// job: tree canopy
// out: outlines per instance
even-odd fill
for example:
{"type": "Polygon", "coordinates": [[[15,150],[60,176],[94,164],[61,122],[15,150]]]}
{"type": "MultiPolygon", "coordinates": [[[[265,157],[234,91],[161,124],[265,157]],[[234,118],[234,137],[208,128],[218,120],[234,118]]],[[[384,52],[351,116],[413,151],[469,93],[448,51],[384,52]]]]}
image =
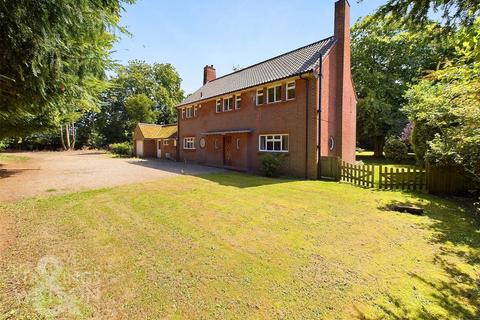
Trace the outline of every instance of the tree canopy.
{"type": "Polygon", "coordinates": [[[98,106],[97,96],[105,87],[105,70],[110,64],[109,55],[113,44],[116,39],[115,32],[124,30],[118,24],[123,5],[135,0],[2,0],[0,7],[0,137],[22,135],[57,126],[77,110],[91,110],[98,106]]]}
{"type": "Polygon", "coordinates": [[[423,31],[412,31],[403,25],[402,21],[394,19],[390,14],[382,19],[378,19],[374,16],[368,16],[356,23],[352,29],[352,72],[358,96],[358,137],[361,143],[373,147],[376,155],[381,157],[384,141],[388,135],[399,134],[407,122],[407,118],[400,110],[406,101],[404,95],[411,84],[417,82],[426,71],[435,69],[441,59],[448,54],[448,49],[443,47],[436,39],[437,25],[431,22],[423,31]]]}
{"type": "Polygon", "coordinates": [[[386,4],[382,5],[377,12],[376,16],[379,18],[389,14],[393,15],[395,19],[400,19],[408,23],[412,26],[422,26],[429,23],[430,19],[429,15],[432,13],[440,13],[443,21],[446,26],[465,25],[472,25],[479,16],[480,12],[480,2],[477,0],[424,0],[420,1],[400,0],[388,0],[386,4]]]}

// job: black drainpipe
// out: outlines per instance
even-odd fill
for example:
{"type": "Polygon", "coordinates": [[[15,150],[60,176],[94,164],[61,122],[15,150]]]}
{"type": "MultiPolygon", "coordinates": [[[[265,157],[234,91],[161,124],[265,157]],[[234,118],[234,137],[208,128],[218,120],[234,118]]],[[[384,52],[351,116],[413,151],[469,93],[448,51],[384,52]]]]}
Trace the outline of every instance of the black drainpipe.
{"type": "Polygon", "coordinates": [[[322,142],[321,140],[322,136],[321,132],[322,126],[322,99],[323,67],[323,55],[320,55],[319,70],[319,96],[318,117],[318,148],[317,153],[318,151],[317,172],[317,178],[320,179],[321,177],[321,148],[322,142]]]}
{"type": "Polygon", "coordinates": [[[306,119],[305,132],[305,179],[308,179],[308,145],[309,147],[308,141],[309,133],[308,135],[309,125],[309,113],[308,115],[309,109],[309,79],[307,78],[303,78],[302,74],[301,76],[300,74],[300,78],[306,81],[306,104],[305,108],[306,114],[305,121],[306,119]]]}

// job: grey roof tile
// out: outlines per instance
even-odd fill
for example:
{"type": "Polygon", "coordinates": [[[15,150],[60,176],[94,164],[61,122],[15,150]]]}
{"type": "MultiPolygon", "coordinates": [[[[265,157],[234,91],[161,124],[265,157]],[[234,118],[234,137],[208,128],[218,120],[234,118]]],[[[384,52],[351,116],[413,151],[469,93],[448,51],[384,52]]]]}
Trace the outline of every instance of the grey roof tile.
{"type": "Polygon", "coordinates": [[[320,57],[326,54],[331,49],[335,42],[335,37],[330,37],[319,41],[278,56],[232,73],[218,78],[206,84],[182,101],[179,106],[193,103],[252,87],[308,72],[314,70],[318,65],[320,57]]]}

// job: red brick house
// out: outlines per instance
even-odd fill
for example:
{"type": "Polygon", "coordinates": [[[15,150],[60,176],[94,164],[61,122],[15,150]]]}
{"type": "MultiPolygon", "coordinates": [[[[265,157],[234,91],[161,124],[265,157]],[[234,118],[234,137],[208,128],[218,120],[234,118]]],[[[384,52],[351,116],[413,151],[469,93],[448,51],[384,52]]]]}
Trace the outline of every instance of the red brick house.
{"type": "Polygon", "coordinates": [[[321,167],[320,156],[337,156],[349,162],[355,161],[356,124],[356,98],[351,77],[350,56],[350,4],[345,0],[335,2],[335,31],[333,36],[216,79],[216,70],[211,66],[204,67],[204,85],[178,105],[178,135],[179,139],[178,154],[179,160],[248,171],[258,171],[263,154],[272,152],[286,154],[284,171],[288,174],[310,178],[318,178],[321,167]]]}

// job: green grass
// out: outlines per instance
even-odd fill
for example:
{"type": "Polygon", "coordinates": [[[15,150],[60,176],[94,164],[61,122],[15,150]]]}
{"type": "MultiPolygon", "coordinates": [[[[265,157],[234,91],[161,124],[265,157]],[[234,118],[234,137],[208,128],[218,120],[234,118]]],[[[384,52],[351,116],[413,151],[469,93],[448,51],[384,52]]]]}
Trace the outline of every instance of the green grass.
{"type": "Polygon", "coordinates": [[[13,318],[112,318],[135,319],[159,318],[318,319],[473,319],[479,316],[480,225],[460,205],[425,195],[368,190],[339,183],[271,179],[239,174],[217,174],[200,177],[179,177],[148,183],[25,201],[0,206],[0,219],[15,220],[15,236],[0,262],[0,314],[14,314],[13,318]],[[426,215],[421,217],[382,210],[392,202],[410,202],[426,208],[426,215]]]}
{"type": "Polygon", "coordinates": [[[416,166],[416,163],[414,154],[410,154],[406,160],[402,162],[397,162],[388,160],[384,158],[378,158],[374,157],[374,152],[369,151],[356,152],[356,160],[361,161],[366,165],[375,165],[375,180],[374,182],[377,187],[379,183],[379,179],[380,165],[385,168],[401,169],[412,168],[412,169],[416,168],[420,169],[421,167],[416,166]]]}
{"type": "Polygon", "coordinates": [[[29,157],[24,156],[20,156],[8,154],[0,154],[0,162],[7,162],[24,161],[29,160],[29,157]]]}

